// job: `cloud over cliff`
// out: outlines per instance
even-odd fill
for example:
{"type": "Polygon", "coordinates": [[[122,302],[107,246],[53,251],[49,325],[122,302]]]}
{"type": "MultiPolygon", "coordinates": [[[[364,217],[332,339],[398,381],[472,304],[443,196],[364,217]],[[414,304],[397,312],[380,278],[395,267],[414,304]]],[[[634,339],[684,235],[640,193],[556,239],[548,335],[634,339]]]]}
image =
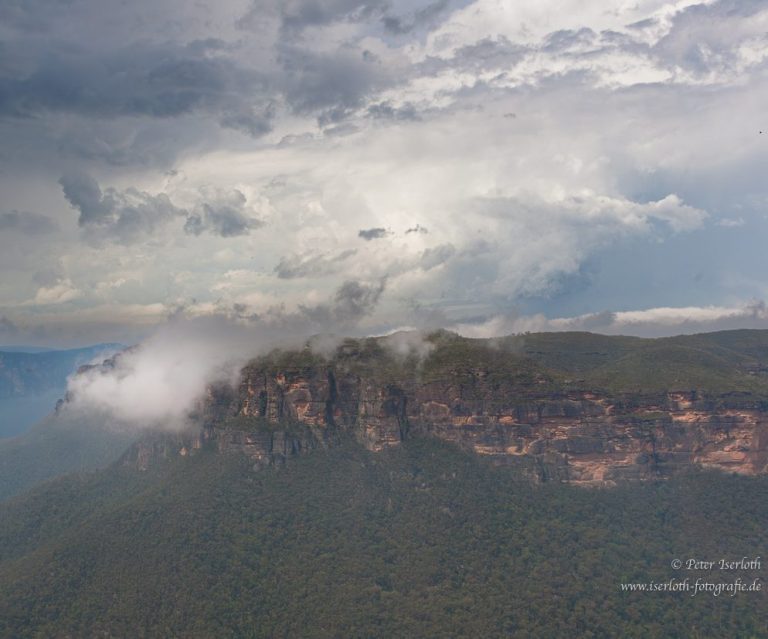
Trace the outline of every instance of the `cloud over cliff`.
{"type": "MultiPolygon", "coordinates": [[[[182,308],[144,342],[119,354],[105,366],[94,366],[70,377],[68,385],[69,401],[64,410],[104,414],[112,421],[131,428],[177,430],[186,427],[190,413],[212,383],[237,384],[240,369],[249,359],[278,348],[301,348],[311,336],[339,329],[353,333],[358,322],[373,311],[386,282],[366,283],[350,281],[342,285],[328,302],[290,312],[278,307],[260,315],[250,315],[244,307],[194,317],[182,308]]],[[[328,350],[336,341],[327,337],[316,343],[328,350]]]]}

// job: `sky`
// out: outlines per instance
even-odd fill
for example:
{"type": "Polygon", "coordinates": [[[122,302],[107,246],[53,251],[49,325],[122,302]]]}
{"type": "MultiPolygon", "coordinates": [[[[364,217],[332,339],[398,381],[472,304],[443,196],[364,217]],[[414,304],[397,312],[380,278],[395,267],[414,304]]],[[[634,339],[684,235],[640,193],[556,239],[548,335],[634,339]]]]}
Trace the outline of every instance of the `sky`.
{"type": "Polygon", "coordinates": [[[449,327],[473,337],[542,330],[579,330],[652,336],[742,327],[768,327],[768,264],[764,245],[768,234],[768,4],[761,0],[670,1],[472,0],[199,0],[0,0],[0,344],[80,345],[104,341],[133,344],[180,318],[224,317],[235,323],[266,321],[304,330],[381,334],[405,328],[449,327]]]}

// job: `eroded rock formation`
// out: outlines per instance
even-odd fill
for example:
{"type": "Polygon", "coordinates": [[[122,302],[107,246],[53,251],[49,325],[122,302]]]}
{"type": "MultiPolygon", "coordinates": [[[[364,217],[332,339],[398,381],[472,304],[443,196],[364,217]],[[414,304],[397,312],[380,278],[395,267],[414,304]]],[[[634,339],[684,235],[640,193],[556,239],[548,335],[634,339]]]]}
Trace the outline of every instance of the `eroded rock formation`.
{"type": "Polygon", "coordinates": [[[444,379],[423,379],[418,373],[394,380],[328,365],[277,369],[253,365],[245,368],[239,389],[211,389],[197,416],[205,423],[200,433],[165,438],[163,443],[140,444],[126,461],[145,469],[152,459],[175,454],[188,455],[208,441],[221,452],[238,451],[251,457],[256,467],[277,464],[318,447],[331,445],[340,433],[349,432],[372,452],[398,445],[410,436],[425,435],[448,441],[502,464],[512,464],[533,480],[605,485],[619,481],[664,478],[694,465],[751,475],[768,471],[768,415],[747,398],[702,396],[695,391],[674,391],[651,395],[609,395],[603,392],[582,390],[557,393],[538,389],[535,378],[526,388],[498,377],[483,368],[465,369],[444,379]]]}

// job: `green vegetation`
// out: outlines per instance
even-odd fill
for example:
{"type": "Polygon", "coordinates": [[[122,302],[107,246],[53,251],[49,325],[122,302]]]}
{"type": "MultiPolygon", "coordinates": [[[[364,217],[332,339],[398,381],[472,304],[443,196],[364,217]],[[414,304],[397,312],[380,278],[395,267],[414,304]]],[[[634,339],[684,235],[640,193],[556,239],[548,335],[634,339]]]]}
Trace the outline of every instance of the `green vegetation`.
{"type": "Polygon", "coordinates": [[[533,358],[527,356],[509,342],[462,338],[456,335],[442,331],[432,335],[429,339],[435,347],[423,363],[422,380],[427,382],[432,381],[463,379],[470,380],[476,375],[476,371],[480,370],[484,372],[484,378],[491,383],[493,387],[512,387],[529,388],[535,385],[538,393],[549,392],[558,388],[561,375],[558,371],[548,370],[533,358]]]}
{"type": "Polygon", "coordinates": [[[41,482],[66,473],[93,469],[108,465],[115,461],[136,438],[136,433],[109,429],[102,424],[94,425],[73,417],[52,415],[42,421],[23,435],[14,438],[0,439],[0,500],[13,496],[41,482]]]}
{"type": "Polygon", "coordinates": [[[331,367],[338,371],[374,377],[381,383],[411,381],[419,383],[441,382],[460,383],[470,391],[479,374],[498,391],[543,396],[578,390],[592,390],[611,395],[656,396],[671,391],[699,391],[702,397],[741,396],[745,402],[768,402],[768,331],[742,330],[658,339],[600,335],[578,332],[526,334],[488,340],[464,338],[442,330],[422,336],[427,354],[424,358],[416,350],[400,355],[387,347],[387,338],[347,339],[328,357],[316,354],[308,347],[298,351],[276,351],[254,361],[252,365],[263,370],[278,371],[331,367]]]}
{"type": "Polygon", "coordinates": [[[470,340],[442,331],[429,338],[436,347],[423,364],[426,378],[481,368],[502,381],[539,394],[566,392],[570,390],[593,390],[615,395],[651,395],[673,391],[696,390],[707,396],[738,394],[755,401],[768,399],[768,331],[745,330],[658,339],[598,335],[589,333],[548,333],[519,335],[493,340],[470,340]]]}
{"type": "Polygon", "coordinates": [[[763,556],[768,540],[768,481],[698,472],[669,482],[629,485],[607,490],[588,490],[559,485],[534,486],[515,480],[512,473],[438,442],[418,439],[382,453],[369,453],[351,441],[295,460],[283,468],[253,473],[245,458],[204,452],[140,473],[119,466],[93,475],[63,478],[0,506],[0,636],[15,637],[560,637],[768,637],[768,599],[765,591],[717,597],[707,594],[621,592],[620,583],[659,581],[692,576],[720,582],[762,573],[712,571],[684,574],[669,567],[674,558],[712,559],[763,556]]]}
{"type": "Polygon", "coordinates": [[[308,347],[298,350],[293,350],[275,349],[266,356],[257,359],[254,363],[266,369],[277,373],[289,369],[301,369],[317,367],[328,363],[323,356],[316,353],[308,347]]]}

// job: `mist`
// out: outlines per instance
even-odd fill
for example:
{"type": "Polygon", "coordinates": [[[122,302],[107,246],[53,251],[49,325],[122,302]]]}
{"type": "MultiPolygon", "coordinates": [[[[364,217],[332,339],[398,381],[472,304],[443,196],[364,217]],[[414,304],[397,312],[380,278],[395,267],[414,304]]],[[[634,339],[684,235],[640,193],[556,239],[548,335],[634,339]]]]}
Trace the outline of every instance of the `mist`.
{"type": "Polygon", "coordinates": [[[328,334],[338,329],[346,336],[360,334],[359,323],[372,312],[385,286],[383,281],[368,284],[351,281],[343,284],[328,302],[313,306],[301,306],[291,313],[280,307],[261,314],[252,314],[242,305],[211,315],[192,317],[182,308],[145,341],[120,353],[105,365],[92,366],[70,377],[68,381],[68,400],[62,410],[75,413],[98,414],[107,427],[179,431],[190,424],[189,416],[212,382],[237,384],[243,366],[251,359],[277,348],[290,349],[310,345],[329,355],[339,340],[328,334]]]}
{"type": "MultiPolygon", "coordinates": [[[[90,423],[98,422],[110,427],[179,431],[191,423],[189,417],[212,383],[237,384],[242,367],[251,359],[277,348],[290,349],[308,347],[322,356],[331,357],[343,337],[360,337],[370,333],[365,330],[363,320],[372,316],[385,285],[383,280],[372,283],[347,282],[337,289],[328,302],[287,311],[281,306],[260,314],[252,314],[242,305],[206,316],[191,316],[189,311],[183,309],[175,313],[145,341],[120,353],[106,366],[93,366],[70,377],[68,384],[68,401],[63,410],[88,414],[90,423]]],[[[446,327],[464,336],[489,338],[524,332],[583,330],[604,333],[656,334],[685,333],[732,328],[745,325],[764,328],[768,317],[763,303],[753,303],[742,308],[680,309],[656,309],[642,313],[602,313],[564,319],[517,315],[497,316],[476,324],[454,324],[446,327]]],[[[423,330],[393,332],[382,339],[382,345],[399,358],[416,355],[420,360],[426,358],[433,347],[423,330]]]]}

